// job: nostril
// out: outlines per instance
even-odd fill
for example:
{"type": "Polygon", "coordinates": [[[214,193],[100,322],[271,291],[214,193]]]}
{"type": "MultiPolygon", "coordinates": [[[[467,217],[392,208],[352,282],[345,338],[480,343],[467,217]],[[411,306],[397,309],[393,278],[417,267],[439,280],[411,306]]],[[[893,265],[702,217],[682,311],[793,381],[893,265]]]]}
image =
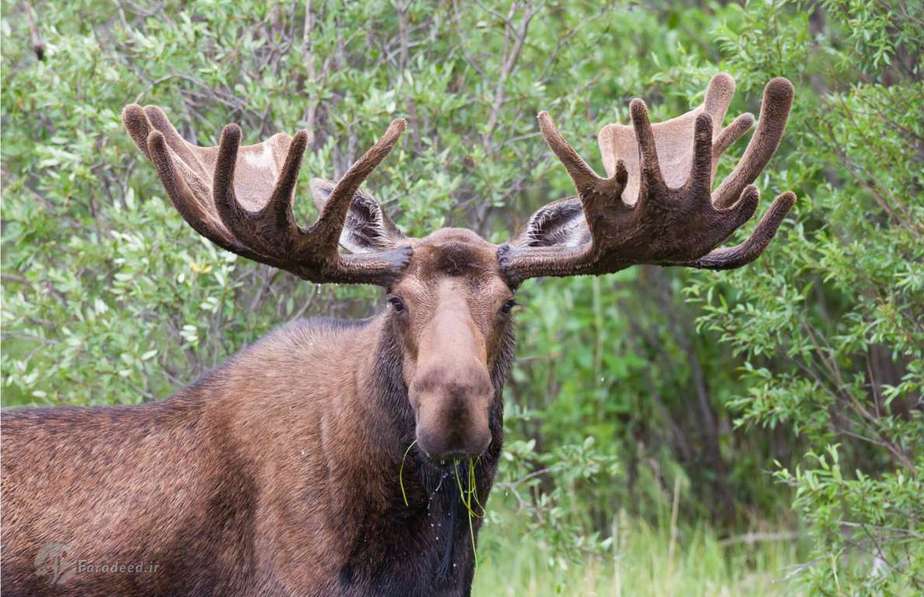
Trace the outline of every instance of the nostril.
{"type": "Polygon", "coordinates": [[[488,429],[480,430],[470,430],[463,435],[451,432],[434,434],[418,428],[417,436],[418,446],[431,461],[439,461],[456,458],[477,457],[486,451],[494,440],[488,429]]]}
{"type": "Polygon", "coordinates": [[[448,458],[459,458],[463,457],[468,456],[467,451],[460,449],[454,449],[456,450],[451,450],[440,455],[440,459],[444,460],[448,458]]]}

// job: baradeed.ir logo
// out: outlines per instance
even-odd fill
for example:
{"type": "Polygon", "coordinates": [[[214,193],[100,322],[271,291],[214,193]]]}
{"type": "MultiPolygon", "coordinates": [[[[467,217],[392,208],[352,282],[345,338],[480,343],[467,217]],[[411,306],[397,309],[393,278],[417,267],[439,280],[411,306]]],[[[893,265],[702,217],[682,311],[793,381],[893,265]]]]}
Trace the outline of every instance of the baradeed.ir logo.
{"type": "Polygon", "coordinates": [[[38,576],[47,577],[49,584],[54,585],[60,583],[66,583],[75,573],[75,561],[71,547],[63,543],[48,543],[39,550],[34,561],[35,571],[38,576]]]}

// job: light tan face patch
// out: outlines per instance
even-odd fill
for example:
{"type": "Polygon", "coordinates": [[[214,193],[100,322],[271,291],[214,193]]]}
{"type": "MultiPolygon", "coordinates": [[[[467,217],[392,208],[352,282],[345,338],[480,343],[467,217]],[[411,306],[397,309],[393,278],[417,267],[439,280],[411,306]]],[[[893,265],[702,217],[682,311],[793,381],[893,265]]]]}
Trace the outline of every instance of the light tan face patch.
{"type": "Polygon", "coordinates": [[[389,289],[390,315],[398,328],[403,352],[403,374],[417,421],[418,440],[429,453],[480,453],[490,440],[489,415],[495,396],[490,370],[509,322],[509,303],[514,295],[499,270],[496,254],[497,248],[471,232],[445,229],[415,243],[412,259],[403,276],[389,289]]]}

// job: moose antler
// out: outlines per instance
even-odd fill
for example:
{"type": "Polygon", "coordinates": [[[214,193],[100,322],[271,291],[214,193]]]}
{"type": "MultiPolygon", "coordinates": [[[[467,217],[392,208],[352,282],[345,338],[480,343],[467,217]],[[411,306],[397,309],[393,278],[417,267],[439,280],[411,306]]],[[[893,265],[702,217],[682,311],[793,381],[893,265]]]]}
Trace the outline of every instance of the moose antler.
{"type": "Polygon", "coordinates": [[[198,232],[226,250],[289,271],[302,278],[315,282],[364,283],[386,285],[408,264],[411,252],[410,246],[396,246],[369,254],[339,254],[338,243],[350,205],[361,184],[392,149],[406,126],[405,120],[394,120],[384,134],[341,178],[326,201],[316,222],[307,231],[296,224],[292,210],[293,195],[303,154],[309,140],[309,132],[302,130],[293,137],[280,132],[261,144],[240,147],[241,130],[235,123],[225,126],[218,147],[201,147],[184,141],[158,106],[141,107],[133,104],[125,107],[122,115],[124,124],[137,146],[153,163],[170,198],[185,220],[198,232]]]}
{"type": "Polygon", "coordinates": [[[600,177],[563,138],[546,111],[537,116],[544,137],[573,180],[579,197],[551,204],[536,214],[529,230],[518,239],[502,247],[499,253],[502,269],[514,284],[531,277],[611,273],[635,264],[677,265],[713,269],[738,268],[756,259],[768,245],[796,197],[789,191],[777,197],[748,240],[734,247],[715,249],[754,214],[760,193],[752,184],[779,146],[793,98],[793,86],[784,78],[772,79],[765,88],[758,127],[738,165],[714,192],[711,184],[720,155],[753,125],[753,116],[744,113],[722,130],[721,125],[734,91],[734,80],[724,73],[711,80],[703,105],[677,118],[651,125],[645,103],[637,98],[630,103],[632,126],[607,125],[598,136],[607,177],[600,177]],[[552,213],[571,214],[581,209],[584,221],[571,220],[566,236],[581,239],[576,243],[547,242],[537,236],[548,235],[552,213]]]}

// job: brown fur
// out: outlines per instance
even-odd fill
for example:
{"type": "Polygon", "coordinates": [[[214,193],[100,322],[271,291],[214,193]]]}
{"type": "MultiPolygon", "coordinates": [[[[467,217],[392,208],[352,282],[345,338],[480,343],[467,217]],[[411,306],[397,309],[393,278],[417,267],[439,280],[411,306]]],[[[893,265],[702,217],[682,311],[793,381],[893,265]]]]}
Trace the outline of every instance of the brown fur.
{"type": "Polygon", "coordinates": [[[482,454],[477,469],[480,502],[486,502],[502,440],[500,392],[513,350],[509,321],[497,310],[511,294],[496,265],[495,247],[464,231],[444,230],[418,242],[408,273],[389,291],[407,301],[403,315],[391,309],[364,323],[298,322],[275,332],[167,401],[137,407],[4,410],[2,433],[3,452],[2,577],[4,594],[224,594],[397,595],[468,594],[473,571],[468,522],[449,470],[414,449],[405,464],[404,481],[411,506],[403,504],[397,472],[406,447],[428,430],[442,450],[482,454]],[[35,558],[44,545],[66,543],[74,557],[89,562],[158,564],[157,572],[130,574],[77,573],[58,585],[36,575],[35,558]],[[476,451],[468,451],[469,437],[478,437],[476,451]]]}

